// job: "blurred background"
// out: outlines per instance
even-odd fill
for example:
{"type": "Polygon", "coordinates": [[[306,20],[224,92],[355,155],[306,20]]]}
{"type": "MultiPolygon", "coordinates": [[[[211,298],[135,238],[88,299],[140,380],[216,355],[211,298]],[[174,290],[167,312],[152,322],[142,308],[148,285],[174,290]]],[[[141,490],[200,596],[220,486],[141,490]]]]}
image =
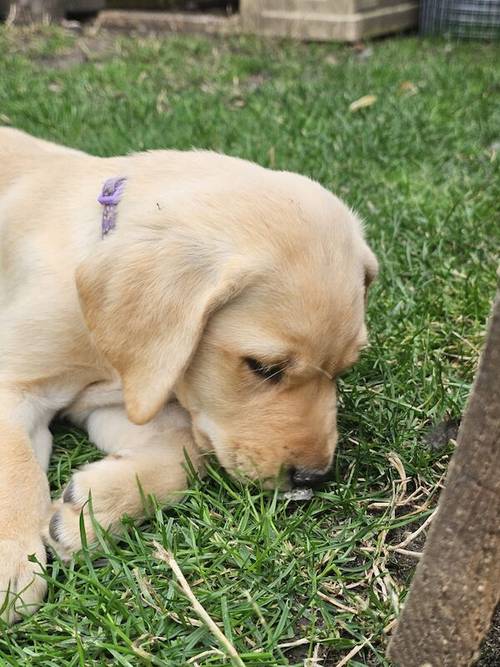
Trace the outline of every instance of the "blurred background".
{"type": "Polygon", "coordinates": [[[0,14],[8,22],[24,22],[32,20],[51,20],[63,17],[84,20],[95,18],[98,13],[103,12],[102,20],[106,26],[123,27],[130,25],[165,28],[174,13],[175,18],[170,27],[177,31],[196,31],[228,34],[241,32],[293,37],[301,39],[352,41],[417,28],[423,34],[443,34],[466,38],[497,38],[500,33],[500,0],[408,0],[404,2],[397,0],[0,0],[0,14]],[[133,12],[150,12],[149,16],[139,15],[133,12]],[[183,18],[182,13],[192,14],[183,18]]]}

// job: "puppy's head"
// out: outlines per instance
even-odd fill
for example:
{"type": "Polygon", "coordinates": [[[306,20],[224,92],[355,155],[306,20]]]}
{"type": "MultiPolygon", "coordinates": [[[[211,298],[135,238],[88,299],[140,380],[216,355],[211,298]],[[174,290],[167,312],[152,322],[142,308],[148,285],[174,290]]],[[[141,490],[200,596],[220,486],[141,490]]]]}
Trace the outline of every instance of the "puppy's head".
{"type": "Polygon", "coordinates": [[[366,288],[376,274],[377,262],[362,237],[360,222],[339,200],[311,180],[292,174],[272,172],[220,156],[219,161],[231,163],[229,188],[217,169],[187,196],[172,193],[165,208],[143,223],[124,220],[123,228],[112,238],[104,240],[96,255],[82,263],[76,275],[83,312],[98,349],[122,376],[126,406],[131,420],[141,424],[151,419],[173,392],[192,415],[194,437],[201,449],[212,450],[230,473],[276,484],[292,469],[310,478],[329,469],[337,440],[335,377],[355,362],[366,341],[364,314],[366,288]]]}

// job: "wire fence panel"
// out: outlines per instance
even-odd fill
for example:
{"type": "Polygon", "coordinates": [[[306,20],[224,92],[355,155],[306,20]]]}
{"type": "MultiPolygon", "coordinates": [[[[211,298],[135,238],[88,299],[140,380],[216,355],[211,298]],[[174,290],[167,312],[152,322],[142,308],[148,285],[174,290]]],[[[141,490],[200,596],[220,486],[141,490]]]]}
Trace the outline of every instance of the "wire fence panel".
{"type": "Polygon", "coordinates": [[[496,39],[500,38],[500,0],[422,0],[420,14],[420,30],[422,34],[447,34],[454,37],[463,38],[496,39]]]}

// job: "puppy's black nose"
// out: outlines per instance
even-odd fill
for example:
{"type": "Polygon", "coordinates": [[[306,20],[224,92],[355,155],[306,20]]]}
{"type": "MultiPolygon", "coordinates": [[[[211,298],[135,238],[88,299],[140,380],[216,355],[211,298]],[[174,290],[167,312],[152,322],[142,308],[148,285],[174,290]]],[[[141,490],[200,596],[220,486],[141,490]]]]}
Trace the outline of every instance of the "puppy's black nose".
{"type": "Polygon", "coordinates": [[[293,486],[301,488],[314,488],[323,484],[331,479],[332,472],[329,468],[327,471],[318,471],[301,468],[290,468],[290,479],[293,486]]]}

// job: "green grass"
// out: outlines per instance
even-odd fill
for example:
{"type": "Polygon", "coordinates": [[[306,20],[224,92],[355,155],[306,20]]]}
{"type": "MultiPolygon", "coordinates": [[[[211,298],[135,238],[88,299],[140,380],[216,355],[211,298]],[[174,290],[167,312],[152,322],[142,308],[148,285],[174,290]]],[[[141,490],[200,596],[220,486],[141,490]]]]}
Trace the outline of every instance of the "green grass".
{"type": "MultiPolygon", "coordinates": [[[[99,547],[84,551],[67,566],[57,561],[47,568],[48,600],[37,614],[12,628],[0,628],[0,663],[8,665],[185,665],[198,654],[197,665],[211,667],[229,664],[176,585],[167,566],[153,557],[153,539],[172,551],[199,600],[236,647],[246,665],[303,665],[305,657],[323,657],[322,665],[333,666],[357,646],[364,645],[348,665],[383,665],[388,630],[406,593],[413,561],[388,549],[420,524],[435,504],[452,447],[431,451],[424,440],[431,425],[462,413],[473,376],[494,291],[500,202],[499,157],[490,146],[500,140],[500,44],[452,43],[405,38],[374,42],[372,57],[360,58],[352,49],[342,46],[195,37],[136,38],[85,37],[87,45],[99,51],[83,59],[73,37],[58,32],[24,33],[0,31],[0,119],[34,134],[102,155],[161,147],[210,148],[313,176],[356,208],[366,220],[367,235],[381,262],[381,275],[369,298],[371,345],[358,365],[341,380],[340,435],[335,481],[306,504],[292,504],[273,494],[230,481],[216,466],[207,480],[195,482],[182,505],[160,512],[142,529],[131,524],[121,542],[101,533],[99,547]],[[368,93],[378,96],[373,106],[351,114],[348,104],[368,93]]],[[[50,473],[54,494],[68,478],[71,469],[97,455],[81,433],[59,425],[50,473]]],[[[419,551],[421,541],[406,548],[419,551]]]]}

